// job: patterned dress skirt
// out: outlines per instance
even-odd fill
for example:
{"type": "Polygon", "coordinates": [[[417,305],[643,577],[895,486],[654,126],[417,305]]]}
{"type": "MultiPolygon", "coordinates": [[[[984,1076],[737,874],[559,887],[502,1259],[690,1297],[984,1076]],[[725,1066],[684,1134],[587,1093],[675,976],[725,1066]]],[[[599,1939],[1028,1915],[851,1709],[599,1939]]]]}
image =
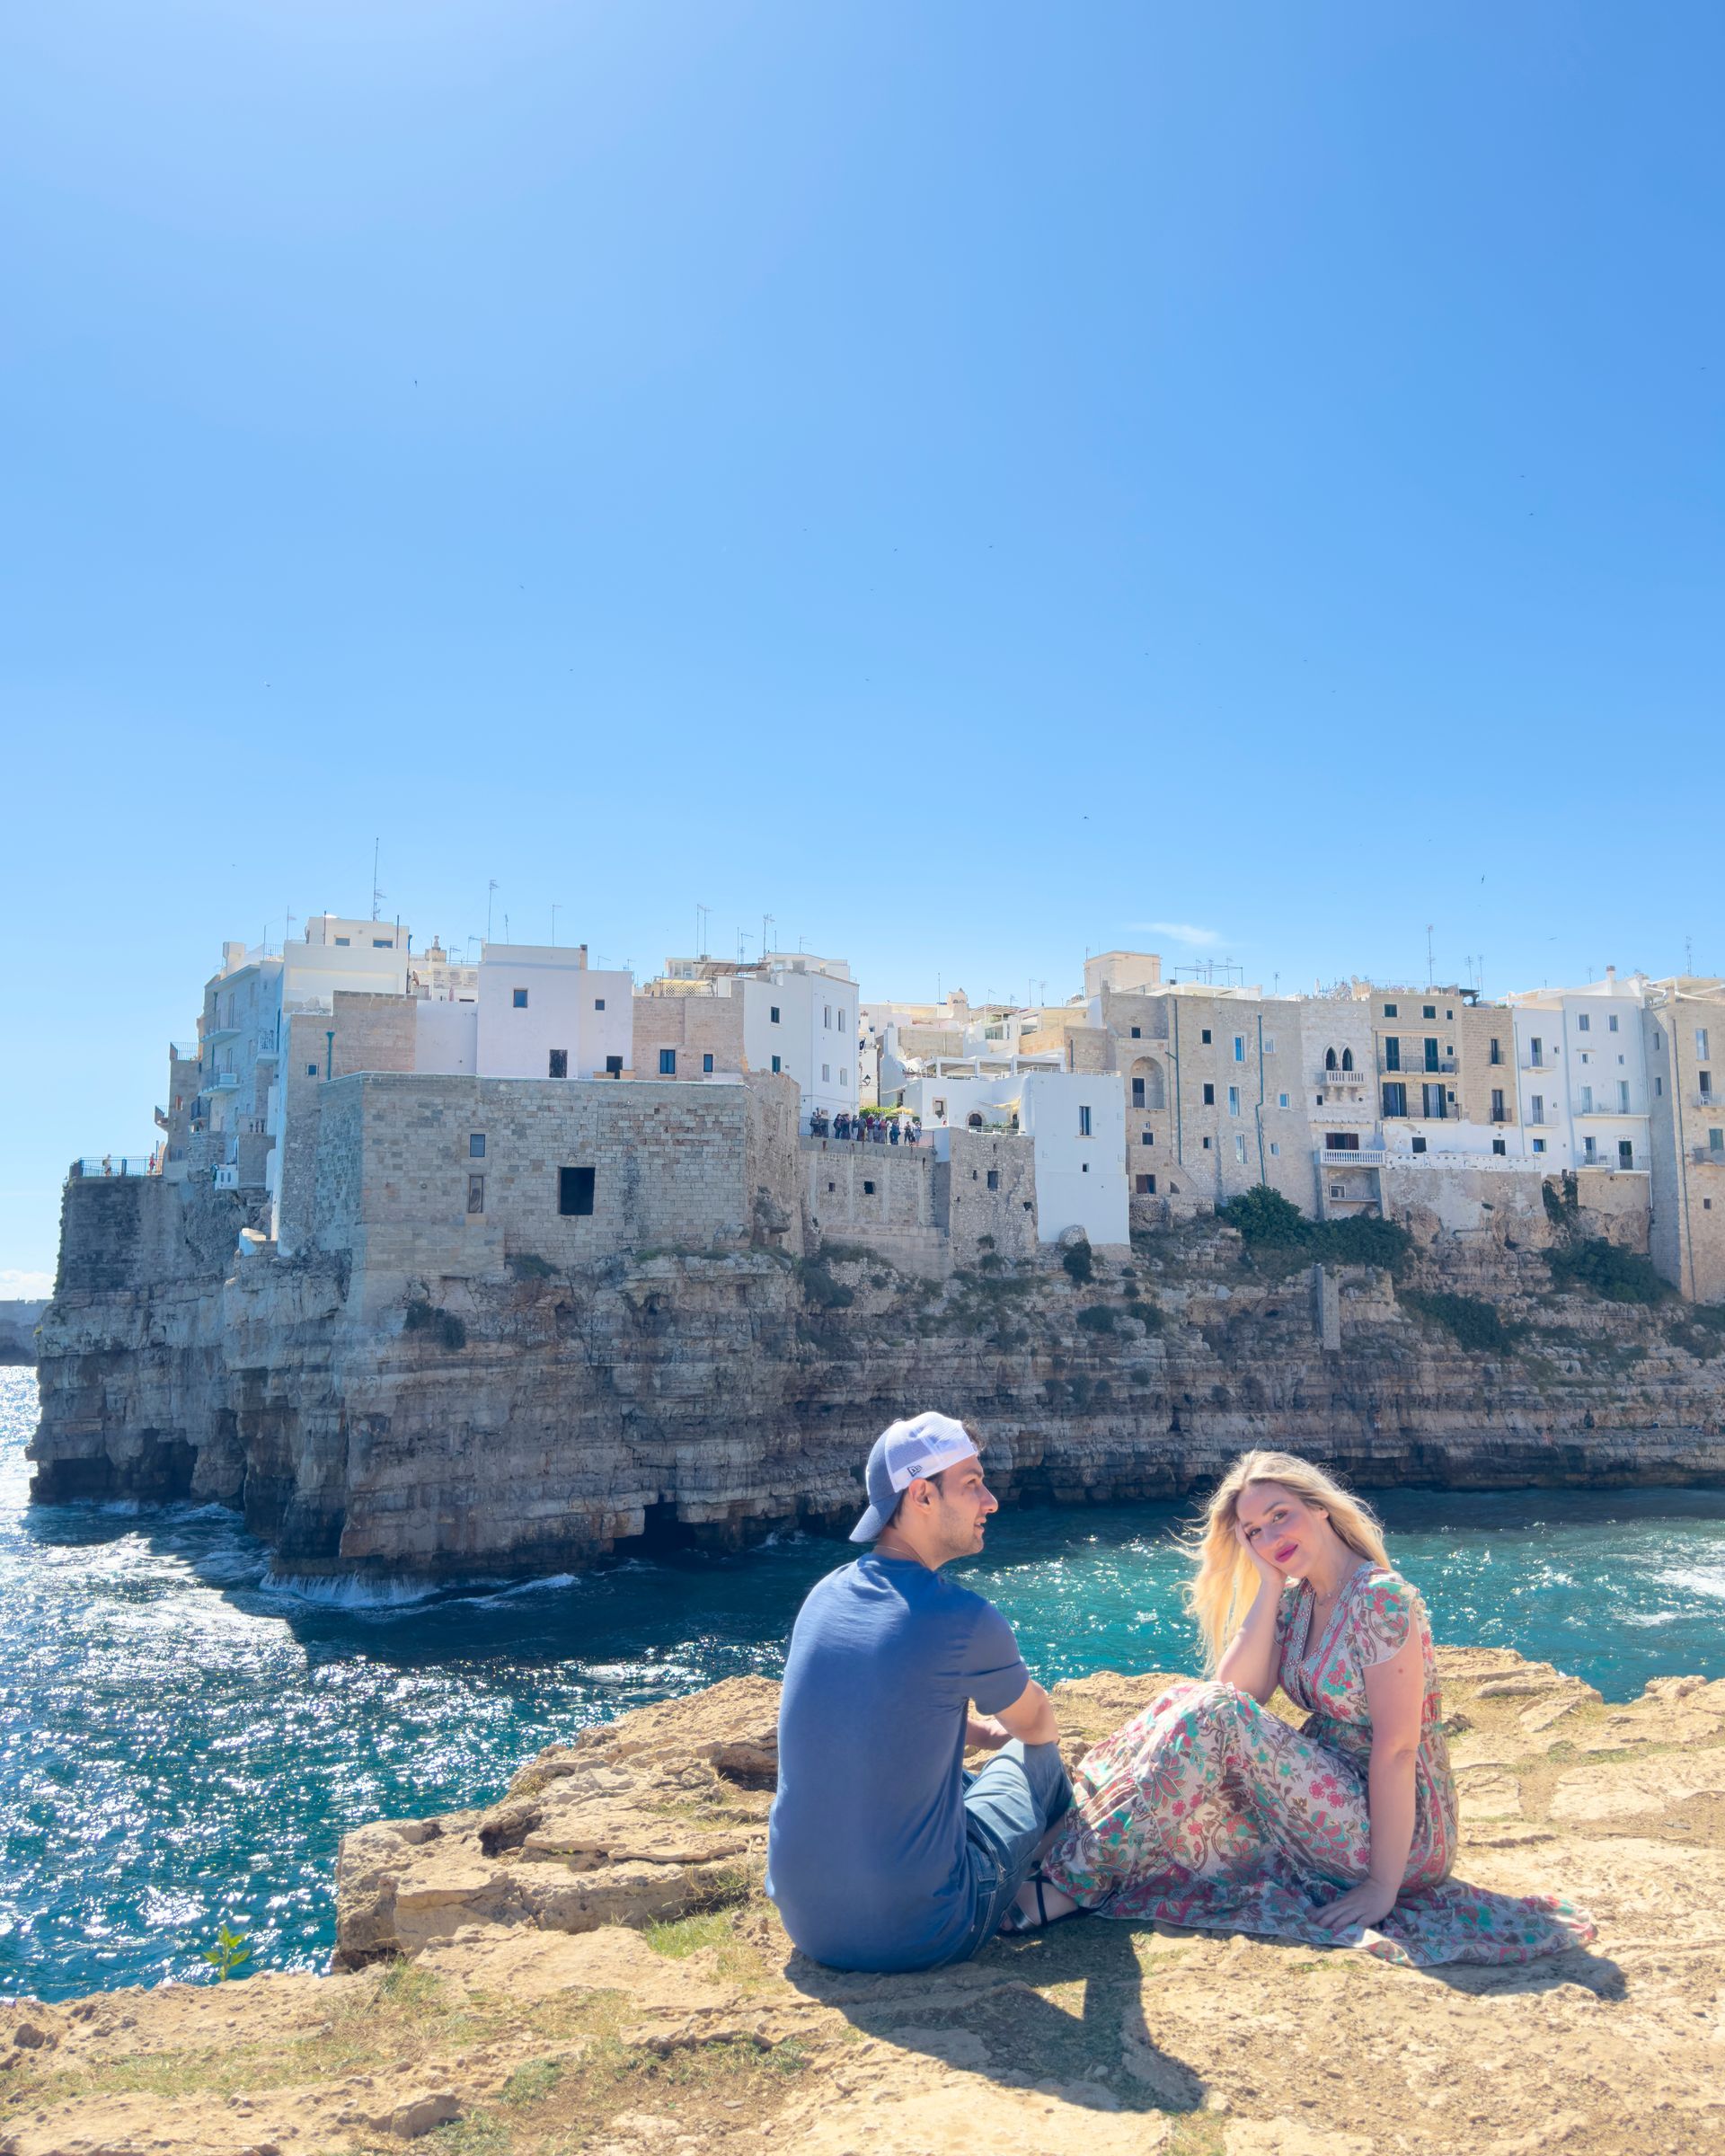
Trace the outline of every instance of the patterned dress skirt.
{"type": "Polygon", "coordinates": [[[1393,1912],[1374,1930],[1335,1934],[1316,1922],[1322,1907],[1368,1875],[1370,1851],[1367,1781],[1370,1729],[1317,1712],[1297,1731],[1238,1688],[1222,1682],[1180,1682],[1088,1754],[1074,1776],[1075,1805],[1066,1829],[1043,1861],[1048,1877],[1085,1907],[1109,1916],[1251,1933],[1325,1947],[1349,1943],[1404,1966],[1517,1962],[1579,1946],[1596,1935],[1594,1924],[1557,1896],[1499,1895],[1451,1879],[1453,1792],[1436,1786],[1424,1756],[1416,1775],[1416,1823],[1402,1891],[1393,1912]]]}

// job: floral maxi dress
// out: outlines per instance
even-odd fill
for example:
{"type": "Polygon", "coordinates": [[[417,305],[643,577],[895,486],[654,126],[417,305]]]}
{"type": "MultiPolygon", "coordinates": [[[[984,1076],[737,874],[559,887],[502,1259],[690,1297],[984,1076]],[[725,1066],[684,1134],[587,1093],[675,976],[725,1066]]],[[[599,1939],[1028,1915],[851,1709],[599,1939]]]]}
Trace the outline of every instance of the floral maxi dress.
{"type": "Polygon", "coordinates": [[[1307,1719],[1297,1731],[1235,1686],[1219,1682],[1179,1682],[1086,1756],[1074,1777],[1075,1810],[1043,1862],[1046,1875],[1085,1907],[1110,1916],[1259,1934],[1323,1946],[1349,1943],[1350,1935],[1319,1929],[1318,1912],[1369,1871],[1367,1782],[1372,1733],[1364,1671],[1395,1654],[1417,1628],[1425,1674],[1413,1834],[1399,1901],[1379,1926],[1350,1937],[1381,1957],[1407,1965],[1519,1962],[1581,1944],[1596,1936],[1593,1922],[1556,1896],[1499,1895],[1453,1880],[1458,1816],[1427,1615],[1417,1590],[1391,1571],[1363,1564],[1347,1584],[1315,1647],[1309,1640],[1314,1598],[1303,1584],[1288,1583],[1278,1617],[1280,1688],[1307,1719]]]}

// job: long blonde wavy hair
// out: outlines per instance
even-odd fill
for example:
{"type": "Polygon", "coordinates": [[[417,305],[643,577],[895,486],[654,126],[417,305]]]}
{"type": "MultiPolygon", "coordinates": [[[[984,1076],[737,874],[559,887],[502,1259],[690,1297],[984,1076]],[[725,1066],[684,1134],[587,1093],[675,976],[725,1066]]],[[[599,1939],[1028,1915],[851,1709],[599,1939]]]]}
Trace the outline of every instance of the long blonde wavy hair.
{"type": "Polygon", "coordinates": [[[1322,1469],[1298,1456],[1279,1451],[1258,1450],[1243,1454],[1229,1468],[1209,1499],[1204,1518],[1182,1545],[1197,1568],[1186,1588],[1187,1607],[1199,1626],[1208,1668],[1214,1669],[1252,1604],[1257,1589],[1257,1574],[1235,1532],[1240,1495],[1252,1483],[1276,1483],[1326,1514],[1331,1526],[1344,1543],[1362,1556],[1387,1568],[1389,1561],[1380,1525],[1369,1509],[1322,1469]]]}

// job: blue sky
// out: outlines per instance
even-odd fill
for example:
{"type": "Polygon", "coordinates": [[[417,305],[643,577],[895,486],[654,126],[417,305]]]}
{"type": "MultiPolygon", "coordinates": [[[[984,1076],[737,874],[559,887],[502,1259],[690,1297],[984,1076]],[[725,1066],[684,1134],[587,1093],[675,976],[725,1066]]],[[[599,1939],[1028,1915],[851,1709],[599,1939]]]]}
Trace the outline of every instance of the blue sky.
{"type": "Polygon", "coordinates": [[[1229,957],[1285,988],[1358,971],[1423,978],[1429,922],[1440,976],[1480,954],[1492,991],[1634,966],[1725,968],[1719,883],[1725,17],[1716,5],[933,5],[314,0],[130,6],[13,9],[0,43],[0,212],[6,230],[0,681],[6,720],[4,896],[12,929],[0,1276],[52,1265],[60,1175],[75,1153],[147,1146],[164,1060],[226,936],[278,936],[286,912],[368,910],[374,838],[389,911],[454,940],[483,928],[488,879],[517,940],[575,939],[643,971],[691,943],[700,901],[717,951],[747,933],[845,954],[875,994],[1070,992],[1088,946],[1229,957]]]}

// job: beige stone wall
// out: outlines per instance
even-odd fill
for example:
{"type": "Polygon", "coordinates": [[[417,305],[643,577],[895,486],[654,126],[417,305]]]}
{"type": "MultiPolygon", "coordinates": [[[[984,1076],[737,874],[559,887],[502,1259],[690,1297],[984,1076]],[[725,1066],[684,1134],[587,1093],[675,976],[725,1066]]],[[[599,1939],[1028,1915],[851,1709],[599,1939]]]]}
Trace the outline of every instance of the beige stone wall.
{"type": "Polygon", "coordinates": [[[1715,1160],[1709,1140],[1710,1130],[1725,1128],[1725,986],[1711,980],[1675,979],[1657,984],[1643,1021],[1649,1082],[1651,1206],[1650,1256],[1660,1273],[1692,1301],[1725,1303],[1725,1155],[1715,1160]],[[1706,1106],[1701,1093],[1701,1073],[1708,1072],[1718,1107],[1706,1106]],[[1696,1029],[1705,1029],[1707,1055],[1701,1054],[1696,1029]]]}
{"type": "Polygon", "coordinates": [[[1478,1124],[1498,1123],[1506,1133],[1518,1122],[1518,1097],[1512,1011],[1506,1005],[1485,1003],[1457,1008],[1458,1105],[1466,1119],[1478,1124]],[[1502,1093],[1500,1118],[1493,1113],[1493,1091],[1502,1093]]]}
{"type": "MultiPolygon", "coordinates": [[[[1383,1117],[1383,1086],[1388,1082],[1405,1085],[1409,1120],[1420,1120],[1425,1086],[1441,1084],[1445,1090],[1446,1118],[1462,1118],[1467,1091],[1464,1058],[1470,1037],[1463,1024],[1466,1008],[1460,989],[1454,987],[1410,988],[1393,985],[1361,984],[1363,1000],[1370,1014],[1379,1115],[1383,1117]],[[1436,1067],[1426,1066],[1426,1042],[1435,1042],[1436,1067]],[[1391,1043],[1397,1052],[1393,1065],[1391,1043]]],[[[1507,1010],[1501,1013],[1504,1052],[1510,1067],[1508,1088],[1513,1089],[1513,1047],[1507,1010]]]]}
{"type": "Polygon", "coordinates": [[[817,1244],[860,1244],[902,1268],[942,1277],[951,1264],[944,1233],[935,1220],[933,1147],[930,1144],[898,1147],[824,1139],[800,1140],[810,1240],[817,1244]]]}
{"type": "Polygon", "coordinates": [[[740,995],[676,994],[636,994],[632,999],[632,1075],[659,1082],[662,1075],[674,1076],[678,1082],[703,1075],[703,1056],[712,1056],[713,1073],[738,1073],[747,1069],[743,1041],[743,1000],[740,995]],[[660,1050],[672,1050],[677,1057],[675,1074],[660,1074],[660,1050]]]}
{"type": "Polygon", "coordinates": [[[937,1165],[934,1180],[934,1218],[950,1240],[951,1264],[962,1268],[974,1267],[987,1251],[1013,1260],[1034,1256],[1039,1245],[1032,1140],[1029,1135],[954,1129],[947,1134],[948,1159],[937,1165]]]}

